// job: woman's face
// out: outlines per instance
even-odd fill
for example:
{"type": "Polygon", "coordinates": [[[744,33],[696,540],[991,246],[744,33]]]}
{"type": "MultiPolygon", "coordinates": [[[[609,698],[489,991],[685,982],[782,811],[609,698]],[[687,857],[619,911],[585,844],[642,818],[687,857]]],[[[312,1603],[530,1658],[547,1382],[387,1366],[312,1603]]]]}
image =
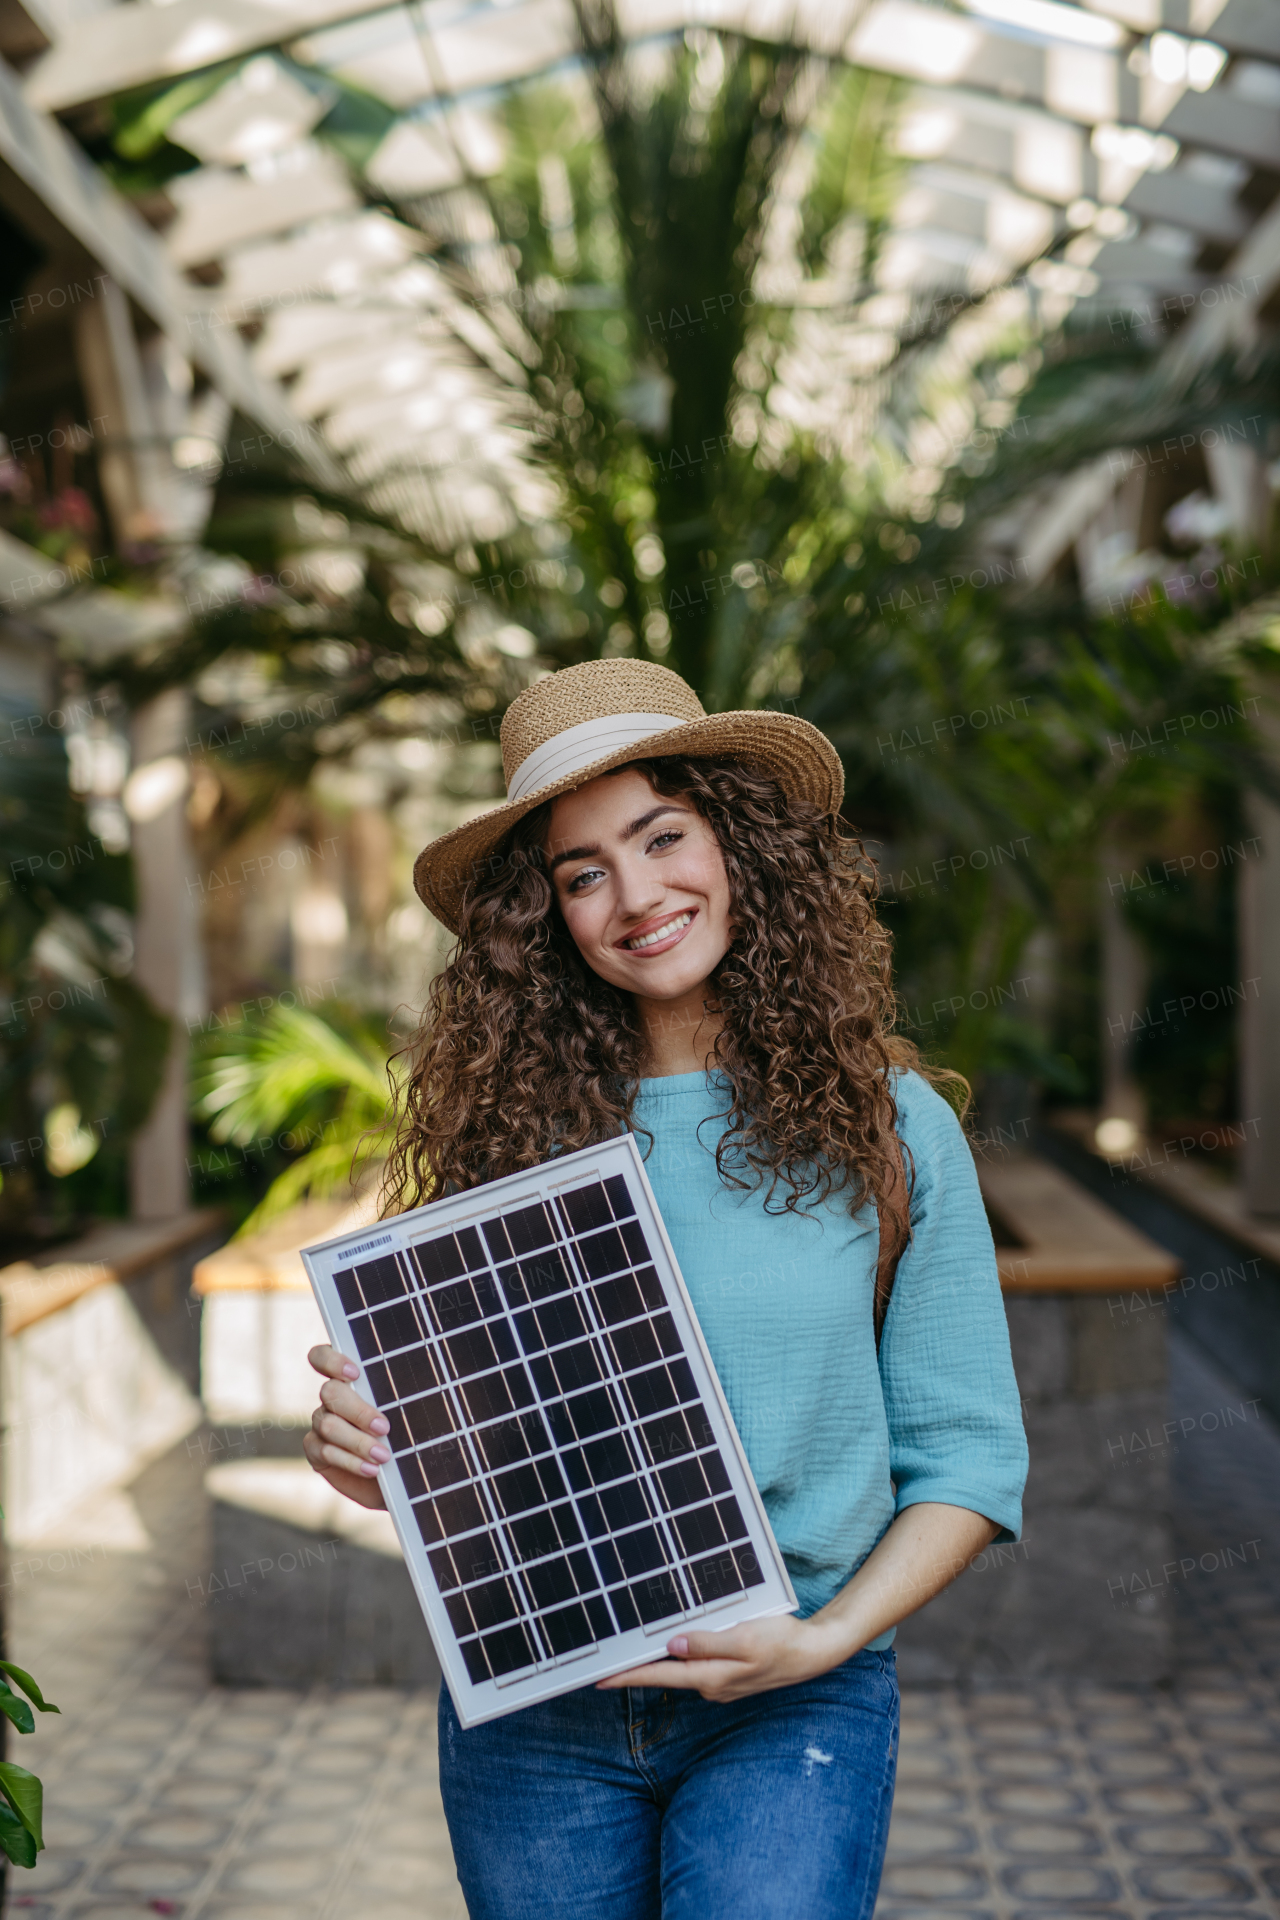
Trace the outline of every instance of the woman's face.
{"type": "Polygon", "coordinates": [[[587,964],[602,978],[643,1000],[674,1001],[702,986],[724,956],[731,937],[730,890],[720,847],[711,827],[687,799],[660,796],[643,773],[631,768],[600,777],[554,800],[544,849],[559,904],[570,933],[587,964]]]}

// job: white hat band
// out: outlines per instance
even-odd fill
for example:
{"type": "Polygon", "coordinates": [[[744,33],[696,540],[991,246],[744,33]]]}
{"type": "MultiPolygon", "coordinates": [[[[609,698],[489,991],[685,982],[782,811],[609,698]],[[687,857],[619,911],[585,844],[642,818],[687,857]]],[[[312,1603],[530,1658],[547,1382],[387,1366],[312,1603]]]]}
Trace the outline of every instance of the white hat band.
{"type": "Polygon", "coordinates": [[[508,787],[507,802],[516,802],[546,786],[561,780],[607,756],[658,733],[689,724],[688,719],[657,713],[623,713],[590,720],[566,729],[535,749],[517,768],[508,787]]]}

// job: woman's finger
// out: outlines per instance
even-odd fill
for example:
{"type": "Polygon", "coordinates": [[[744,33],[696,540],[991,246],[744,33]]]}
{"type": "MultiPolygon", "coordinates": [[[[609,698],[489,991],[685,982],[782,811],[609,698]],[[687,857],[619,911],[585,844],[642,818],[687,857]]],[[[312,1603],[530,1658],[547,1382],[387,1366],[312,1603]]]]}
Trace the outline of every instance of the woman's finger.
{"type": "Polygon", "coordinates": [[[308,1351],[308,1361],[314,1370],[333,1379],[352,1381],[358,1378],[360,1370],[358,1364],[329,1345],[321,1344],[308,1351]]]}
{"type": "Polygon", "coordinates": [[[373,1434],[384,1435],[389,1431],[389,1421],[344,1381],[329,1379],[319,1392],[322,1406],[345,1419],[352,1425],[360,1427],[373,1434]]]}
{"type": "Polygon", "coordinates": [[[740,1683],[744,1674],[741,1663],[722,1660],[685,1661],[677,1659],[658,1661],[611,1676],[597,1683],[597,1690],[615,1690],[627,1687],[651,1687],[696,1691],[715,1690],[731,1683],[740,1683]]]}
{"type": "Polygon", "coordinates": [[[321,1406],[312,1415],[312,1429],[328,1449],[343,1453],[340,1461],[333,1451],[326,1452],[325,1457],[330,1464],[348,1467],[354,1461],[360,1470],[371,1475],[391,1459],[390,1449],[380,1440],[321,1406]]]}

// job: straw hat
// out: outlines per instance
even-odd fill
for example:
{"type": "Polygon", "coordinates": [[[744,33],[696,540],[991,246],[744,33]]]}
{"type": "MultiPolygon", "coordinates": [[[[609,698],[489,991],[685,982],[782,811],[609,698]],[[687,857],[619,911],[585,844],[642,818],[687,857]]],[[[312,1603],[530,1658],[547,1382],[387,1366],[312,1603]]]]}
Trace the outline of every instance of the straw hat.
{"type": "Polygon", "coordinates": [[[837,811],[843,796],[843,770],[837,753],[822,733],[799,717],[770,711],[731,712],[708,716],[690,686],[677,674],[654,663],[621,659],[591,661],[546,675],[516,698],[502,722],[501,737],[507,801],[428,845],[419,856],[414,869],[415,890],[434,915],[456,933],[468,884],[474,872],[521,817],[546,801],[632,760],[669,755],[740,760],[773,776],[789,795],[807,800],[825,812],[837,811]]]}

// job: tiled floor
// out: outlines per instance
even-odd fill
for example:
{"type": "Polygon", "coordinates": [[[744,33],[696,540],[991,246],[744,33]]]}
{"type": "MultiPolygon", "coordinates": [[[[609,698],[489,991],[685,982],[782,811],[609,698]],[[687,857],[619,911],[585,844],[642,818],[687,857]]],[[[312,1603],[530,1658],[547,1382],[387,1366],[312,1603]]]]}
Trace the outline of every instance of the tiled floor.
{"type": "MultiPolygon", "coordinates": [[[[48,1849],[32,1874],[14,1873],[8,1911],[38,1920],[146,1920],[155,1913],[218,1920],[465,1920],[436,1791],[432,1699],[385,1690],[300,1694],[211,1691],[205,1680],[202,1610],[187,1592],[208,1564],[198,1462],[182,1446],[134,1484],[10,1566],[10,1639],[13,1656],[33,1671],[64,1710],[10,1750],[45,1778],[48,1849]]],[[[1197,1434],[1176,1462],[1185,1553],[1200,1556],[1228,1540],[1258,1539],[1257,1560],[1189,1576],[1176,1593],[1181,1648],[1178,1680],[1171,1690],[1099,1690],[1086,1683],[976,1692],[916,1691],[906,1697],[899,1793],[878,1920],[1066,1920],[1236,1920],[1280,1914],[1280,1604],[1273,1558],[1280,1546],[1280,1435],[1256,1420],[1216,1437],[1197,1434]]],[[[1173,1403],[1200,1408],[1238,1397],[1188,1348],[1178,1343],[1173,1403]]]]}

